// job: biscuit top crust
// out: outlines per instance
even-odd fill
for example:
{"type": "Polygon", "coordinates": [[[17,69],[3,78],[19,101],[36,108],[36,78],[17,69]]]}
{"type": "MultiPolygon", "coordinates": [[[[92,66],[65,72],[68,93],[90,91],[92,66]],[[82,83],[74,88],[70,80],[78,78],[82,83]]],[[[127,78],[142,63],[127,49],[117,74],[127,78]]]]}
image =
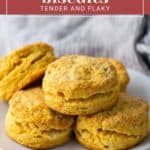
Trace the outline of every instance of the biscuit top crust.
{"type": "Polygon", "coordinates": [[[45,55],[51,55],[49,56],[54,57],[53,59],[55,59],[54,55],[53,48],[53,47],[45,43],[39,42],[40,43],[36,43],[25,46],[13,51],[9,54],[1,59],[0,60],[0,68],[1,66],[0,73],[0,80],[1,80],[7,76],[10,72],[14,70],[14,68],[18,66],[19,65],[20,65],[24,62],[26,58],[30,56],[33,59],[34,58],[34,63],[37,59],[38,61],[38,57],[41,57],[45,55]],[[35,55],[37,52],[37,57],[35,58],[31,55],[34,53],[35,55]],[[40,50],[40,55],[39,53],[40,50]]]}
{"type": "Polygon", "coordinates": [[[41,89],[42,88],[31,88],[33,89],[24,90],[16,92],[13,96],[9,102],[9,110],[8,110],[15,118],[17,122],[27,122],[32,125],[33,124],[39,126],[44,126],[42,127],[46,129],[44,130],[54,129],[63,130],[67,129],[72,126],[72,125],[74,121],[73,117],[63,115],[52,110],[48,108],[44,102],[44,95],[41,89]]]}
{"type": "Polygon", "coordinates": [[[109,58],[99,58],[106,61],[108,61],[116,68],[118,75],[118,77],[120,85],[121,91],[124,91],[126,88],[127,84],[128,84],[130,79],[129,78],[129,77],[126,67],[119,61],[115,59],[109,58]]]}
{"type": "Polygon", "coordinates": [[[88,56],[73,55],[67,56],[62,57],[49,65],[47,69],[46,74],[43,81],[43,88],[45,93],[50,93],[57,94],[62,96],[66,99],[70,99],[87,98],[95,94],[108,92],[113,89],[112,88],[118,84],[118,80],[116,71],[115,67],[108,62],[104,60],[100,60],[100,59],[88,56]]]}
{"type": "Polygon", "coordinates": [[[111,109],[112,110],[96,113],[98,114],[83,116],[79,116],[77,122],[77,127],[82,130],[82,129],[93,130],[97,130],[108,131],[118,133],[125,134],[130,136],[131,135],[139,136],[143,134],[143,131],[148,126],[146,122],[148,122],[148,104],[140,98],[136,97],[123,93],[120,94],[120,95],[118,104],[111,109]]]}

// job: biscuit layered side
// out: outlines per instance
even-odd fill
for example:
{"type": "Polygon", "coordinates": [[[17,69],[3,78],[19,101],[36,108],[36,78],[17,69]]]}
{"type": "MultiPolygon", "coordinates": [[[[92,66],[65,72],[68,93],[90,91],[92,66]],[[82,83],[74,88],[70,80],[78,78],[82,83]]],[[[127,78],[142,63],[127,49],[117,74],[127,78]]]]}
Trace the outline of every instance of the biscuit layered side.
{"type": "Polygon", "coordinates": [[[127,94],[126,94],[121,93],[119,98],[119,102],[111,109],[107,111],[101,112],[98,113],[93,115],[79,116],[76,123],[75,132],[77,140],[83,145],[89,149],[103,149],[120,150],[129,148],[135,145],[140,142],[145,138],[148,133],[148,104],[144,101],[139,98],[131,96],[127,94]]]}
{"type": "Polygon", "coordinates": [[[23,88],[31,83],[36,80],[42,77],[43,76],[48,64],[53,61],[55,60],[55,55],[54,57],[53,49],[51,46],[44,43],[36,43],[34,44],[28,45],[17,50],[6,56],[0,60],[0,98],[5,100],[8,101],[12,96],[15,92],[23,88]]]}
{"type": "Polygon", "coordinates": [[[72,55],[70,56],[65,56],[57,60],[49,65],[46,72],[43,82],[43,88],[45,95],[45,99],[48,106],[53,109],[59,112],[70,115],[78,115],[89,114],[94,113],[98,111],[105,110],[113,106],[117,101],[119,91],[119,87],[117,73],[115,67],[107,61],[87,56],[82,56],[72,55]]]}
{"type": "Polygon", "coordinates": [[[129,76],[126,68],[120,61],[110,58],[99,58],[105,61],[108,61],[116,68],[118,76],[119,83],[120,91],[122,91],[122,92],[126,90],[128,84],[130,79],[129,80],[129,76]]]}
{"type": "Polygon", "coordinates": [[[45,105],[44,100],[44,95],[41,89],[39,88],[35,88],[33,89],[29,89],[25,91],[20,91],[18,92],[11,98],[10,103],[9,109],[6,117],[5,124],[5,128],[7,135],[17,142],[28,147],[36,149],[40,149],[58,146],[63,144],[70,140],[73,122],[74,122],[74,118],[73,117],[65,116],[51,110],[45,105]]]}
{"type": "Polygon", "coordinates": [[[47,105],[53,108],[53,109],[65,114],[71,115],[82,114],[91,114],[100,111],[109,109],[117,103],[118,93],[118,87],[115,87],[115,89],[106,94],[97,94],[90,97],[86,99],[74,99],[66,100],[62,97],[55,95],[50,94],[45,96],[45,100],[47,105]]]}

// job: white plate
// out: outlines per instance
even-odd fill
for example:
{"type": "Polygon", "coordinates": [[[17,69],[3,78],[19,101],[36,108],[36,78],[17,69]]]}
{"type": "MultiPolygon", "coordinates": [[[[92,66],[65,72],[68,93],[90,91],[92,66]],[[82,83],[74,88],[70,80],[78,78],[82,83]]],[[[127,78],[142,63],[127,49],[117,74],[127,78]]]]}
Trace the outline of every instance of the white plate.
{"type": "MultiPolygon", "coordinates": [[[[139,96],[149,101],[150,104],[150,78],[142,74],[135,71],[128,69],[130,76],[131,80],[128,88],[128,92],[134,95],[139,96]]],[[[29,150],[29,149],[22,146],[9,139],[5,134],[4,131],[4,121],[8,106],[6,103],[2,102],[0,102],[0,150],[29,150]]],[[[75,140],[72,140],[71,142],[63,146],[53,149],[54,150],[86,150],[80,146],[80,145],[75,142],[75,140]]],[[[143,142],[132,149],[133,150],[150,150],[150,134],[149,132],[149,137],[143,142]]]]}

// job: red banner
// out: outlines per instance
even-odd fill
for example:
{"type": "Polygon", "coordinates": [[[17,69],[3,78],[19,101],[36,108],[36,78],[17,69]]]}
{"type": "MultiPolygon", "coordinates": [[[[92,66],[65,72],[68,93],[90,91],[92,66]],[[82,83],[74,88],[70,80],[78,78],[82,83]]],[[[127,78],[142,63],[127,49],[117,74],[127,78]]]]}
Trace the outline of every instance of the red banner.
{"type": "Polygon", "coordinates": [[[29,0],[8,0],[8,14],[94,14],[92,15],[97,14],[142,14],[142,5],[143,0],[29,0]]]}
{"type": "Polygon", "coordinates": [[[0,14],[6,14],[6,0],[0,0],[0,14]]]}
{"type": "Polygon", "coordinates": [[[150,0],[144,0],[144,14],[150,14],[150,0]]]}
{"type": "Polygon", "coordinates": [[[146,14],[150,14],[150,0],[5,0],[0,0],[0,13],[2,14],[6,14],[6,1],[7,1],[7,13],[10,14],[53,14],[58,15],[67,14],[77,14],[88,15],[93,14],[91,15],[104,14],[141,14],[145,13],[146,14]]]}

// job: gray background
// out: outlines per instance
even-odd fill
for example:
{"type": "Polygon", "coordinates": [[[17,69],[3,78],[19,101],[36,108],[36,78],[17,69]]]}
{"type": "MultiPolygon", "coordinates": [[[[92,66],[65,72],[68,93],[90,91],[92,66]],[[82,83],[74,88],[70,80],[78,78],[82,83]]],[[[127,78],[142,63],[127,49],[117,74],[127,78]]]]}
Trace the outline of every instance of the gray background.
{"type": "Polygon", "coordinates": [[[133,16],[129,15],[127,16],[123,15],[117,16],[94,16],[90,17],[76,16],[62,16],[58,17],[46,16],[0,16],[0,55],[1,57],[13,50],[25,44],[40,41],[47,42],[53,45],[55,49],[57,56],[72,54],[86,54],[99,57],[100,56],[107,56],[111,57],[116,58],[122,61],[126,66],[144,73],[149,75],[149,66],[148,61],[144,62],[150,58],[149,42],[150,40],[149,25],[148,16],[133,16]]]}

